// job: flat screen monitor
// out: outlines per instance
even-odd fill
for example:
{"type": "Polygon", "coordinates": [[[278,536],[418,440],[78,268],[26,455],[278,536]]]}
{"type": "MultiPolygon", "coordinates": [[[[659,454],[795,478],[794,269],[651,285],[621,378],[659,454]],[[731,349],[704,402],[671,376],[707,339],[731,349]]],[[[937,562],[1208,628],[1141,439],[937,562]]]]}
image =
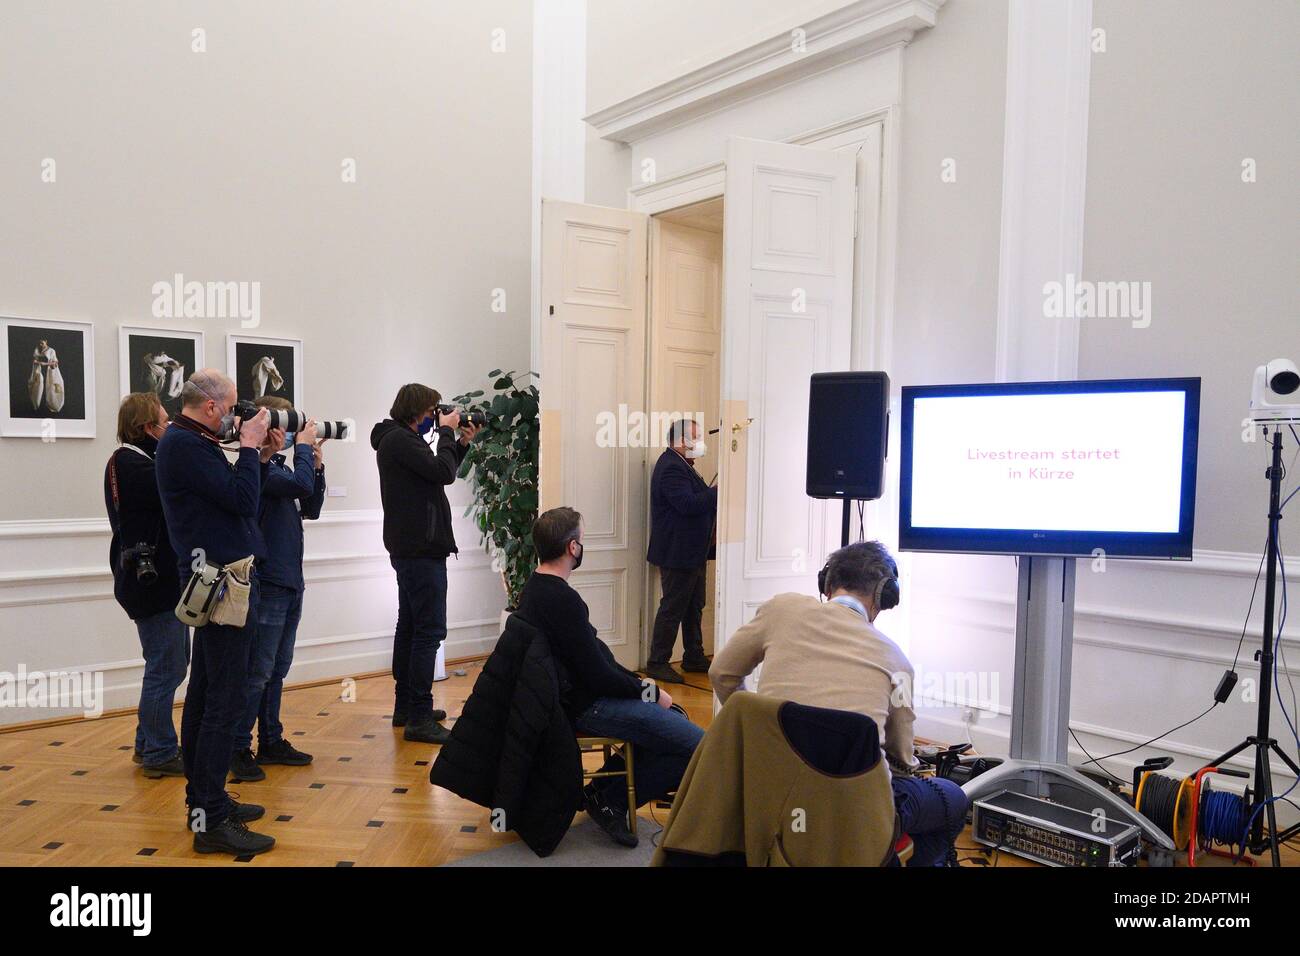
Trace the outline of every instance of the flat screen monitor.
{"type": "Polygon", "coordinates": [[[900,516],[899,542],[901,550],[1075,556],[1104,552],[1108,557],[1190,559],[1192,555],[1200,393],[1199,377],[906,387],[902,389],[900,516]]]}

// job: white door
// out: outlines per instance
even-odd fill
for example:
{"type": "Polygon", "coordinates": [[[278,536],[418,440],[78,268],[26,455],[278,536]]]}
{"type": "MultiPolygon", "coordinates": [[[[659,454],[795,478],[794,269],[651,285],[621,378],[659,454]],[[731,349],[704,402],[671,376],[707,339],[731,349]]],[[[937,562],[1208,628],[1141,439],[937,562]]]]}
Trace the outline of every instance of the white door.
{"type": "Polygon", "coordinates": [[[813,501],[805,493],[809,377],[813,372],[849,369],[851,360],[855,194],[854,154],[732,137],[727,148],[724,219],[724,320],[722,345],[723,417],[718,561],[720,625],[716,634],[719,646],[771,596],[788,590],[815,594],[816,574],[839,539],[839,502],[813,501]]]}
{"type": "Polygon", "coordinates": [[[542,203],[540,408],[540,510],[567,504],[584,516],[584,557],[582,567],[569,580],[590,607],[592,624],[623,666],[637,667],[645,568],[645,514],[644,442],[630,448],[621,425],[629,410],[641,410],[645,392],[647,216],[631,211],[546,200],[542,203]]]}

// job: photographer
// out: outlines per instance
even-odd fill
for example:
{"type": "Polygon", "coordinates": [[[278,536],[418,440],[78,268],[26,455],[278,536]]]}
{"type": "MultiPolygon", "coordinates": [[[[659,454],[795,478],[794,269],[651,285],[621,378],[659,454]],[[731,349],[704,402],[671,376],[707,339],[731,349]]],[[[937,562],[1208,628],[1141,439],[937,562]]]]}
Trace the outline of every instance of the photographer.
{"type": "Polygon", "coordinates": [[[136,625],[145,663],[133,758],[147,778],[184,775],[172,713],[175,692],[185,678],[190,653],[188,628],[173,613],[181,591],[176,556],[170,543],[155,476],[154,454],[168,424],[168,415],[154,392],[127,394],[119,407],[117,433],[119,445],[106,464],[104,479],[105,502],[111,529],[110,566],[114,579],[114,596],[136,625]]]}
{"type": "MultiPolygon", "coordinates": [[[[305,585],[302,571],[304,544],[303,521],[319,518],[326,491],[321,442],[316,441],[316,422],[308,418],[296,435],[275,427],[269,430],[261,452],[262,480],[259,521],[268,554],[258,573],[261,589],[256,633],[252,642],[243,725],[229,772],[235,781],[257,781],[265,778],[264,765],[305,766],[313,757],[296,749],[283,737],[283,727],[279,719],[284,679],[291,668],[305,585]],[[255,758],[251,749],[253,724],[258,725],[258,750],[255,758]],[[292,469],[280,452],[293,450],[292,469]]],[[[278,396],[261,396],[253,402],[257,406],[287,412],[294,410],[288,401],[278,396]]]]}
{"type": "Polygon", "coordinates": [[[259,588],[256,568],[267,556],[258,522],[261,491],[260,449],[267,436],[267,410],[239,424],[237,460],[231,466],[220,444],[222,433],[235,422],[236,385],[218,370],[203,369],[190,376],[181,393],[182,411],[160,440],[156,456],[156,474],[169,534],[183,582],[206,564],[219,567],[253,556],[245,626],[210,624],[195,629],[190,680],[182,716],[182,752],[187,780],[186,797],[195,851],[241,855],[265,852],[275,846],[273,837],[251,832],[245,824],[264,815],[264,807],[233,802],[224,788],[245,706],[249,655],[257,624],[259,588]]]}
{"type": "Polygon", "coordinates": [[[390,411],[391,417],[373,426],[371,444],[376,451],[384,516],[383,539],[397,577],[399,606],[395,633],[392,671],[396,687],[392,726],[403,727],[405,740],[439,744],[448,740],[449,732],[440,722],[447,713],[433,708],[432,686],[438,649],[446,634],[447,556],[457,552],[445,487],[452,483],[478,428],[462,421],[456,409],[439,412],[440,396],[436,390],[421,384],[402,385],[390,411]],[[437,426],[436,452],[422,437],[437,426]]]}

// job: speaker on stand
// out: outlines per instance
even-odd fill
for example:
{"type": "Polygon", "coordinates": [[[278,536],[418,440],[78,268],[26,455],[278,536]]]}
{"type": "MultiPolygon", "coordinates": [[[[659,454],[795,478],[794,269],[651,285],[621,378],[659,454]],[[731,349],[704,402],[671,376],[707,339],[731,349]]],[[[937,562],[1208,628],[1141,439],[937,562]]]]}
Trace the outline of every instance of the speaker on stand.
{"type": "Polygon", "coordinates": [[[875,500],[883,495],[884,469],[888,446],[890,384],[885,372],[851,371],[812,374],[810,384],[806,493],[811,498],[842,500],[841,546],[849,544],[852,502],[875,500]]]}

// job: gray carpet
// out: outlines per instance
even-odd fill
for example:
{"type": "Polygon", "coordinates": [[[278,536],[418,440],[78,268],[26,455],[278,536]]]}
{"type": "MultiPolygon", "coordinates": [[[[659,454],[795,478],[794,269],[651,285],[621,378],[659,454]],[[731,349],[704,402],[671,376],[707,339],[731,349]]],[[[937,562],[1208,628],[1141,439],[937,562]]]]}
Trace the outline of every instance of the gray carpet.
{"type": "Polygon", "coordinates": [[[636,848],[624,848],[613,843],[595,823],[584,816],[568,832],[557,848],[549,857],[539,858],[522,841],[478,853],[444,865],[448,867],[644,867],[649,865],[661,828],[643,819],[638,821],[637,834],[640,840],[636,848]]]}

